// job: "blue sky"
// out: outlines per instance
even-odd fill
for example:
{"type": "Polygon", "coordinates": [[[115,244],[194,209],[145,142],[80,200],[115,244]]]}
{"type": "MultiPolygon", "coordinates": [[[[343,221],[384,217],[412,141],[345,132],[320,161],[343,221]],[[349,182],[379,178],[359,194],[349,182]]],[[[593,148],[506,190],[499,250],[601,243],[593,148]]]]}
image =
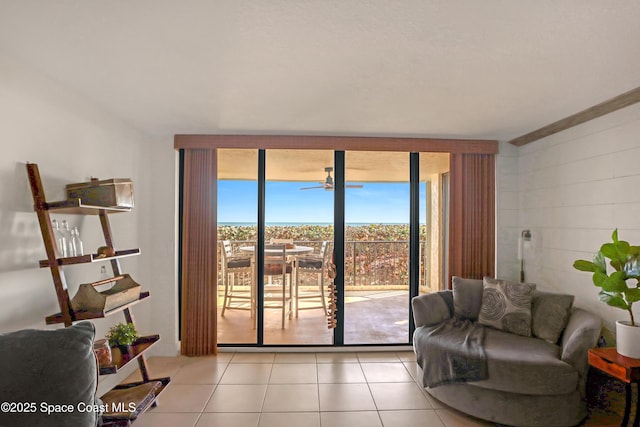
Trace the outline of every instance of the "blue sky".
{"type": "MultiPolygon", "coordinates": [[[[300,190],[300,188],[314,186],[312,182],[266,182],[266,222],[303,223],[333,223],[333,192],[322,189],[300,190]]],[[[346,206],[345,219],[347,223],[409,223],[409,183],[359,183],[364,187],[360,189],[346,189],[346,206]]],[[[218,223],[243,222],[255,223],[257,218],[257,181],[228,181],[220,180],[218,184],[218,223]]],[[[424,188],[421,188],[421,200],[424,200],[424,188]]]]}

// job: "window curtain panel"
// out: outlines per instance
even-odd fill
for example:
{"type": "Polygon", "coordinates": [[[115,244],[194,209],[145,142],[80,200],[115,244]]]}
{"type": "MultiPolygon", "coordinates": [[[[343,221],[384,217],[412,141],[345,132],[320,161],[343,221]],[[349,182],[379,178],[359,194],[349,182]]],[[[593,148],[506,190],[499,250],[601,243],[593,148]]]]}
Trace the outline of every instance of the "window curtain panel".
{"type": "Polygon", "coordinates": [[[217,212],[216,207],[217,189],[216,185],[217,167],[216,149],[185,149],[184,153],[182,249],[182,296],[181,353],[188,356],[217,354],[217,249],[217,212]]]}
{"type": "Polygon", "coordinates": [[[452,154],[450,158],[450,207],[449,254],[449,273],[448,288],[451,288],[451,277],[456,276],[466,278],[481,279],[485,276],[493,277],[495,269],[495,156],[491,154],[452,154]]]}

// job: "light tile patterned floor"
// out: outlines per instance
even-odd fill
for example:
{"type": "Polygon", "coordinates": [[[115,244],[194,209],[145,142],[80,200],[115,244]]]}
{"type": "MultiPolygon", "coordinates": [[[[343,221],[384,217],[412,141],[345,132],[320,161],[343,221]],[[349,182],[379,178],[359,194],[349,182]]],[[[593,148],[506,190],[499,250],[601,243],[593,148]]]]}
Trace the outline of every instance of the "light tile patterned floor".
{"type": "MultiPolygon", "coordinates": [[[[413,352],[315,353],[221,353],[217,356],[196,358],[178,357],[173,358],[157,357],[148,359],[153,376],[172,376],[172,382],[159,398],[159,405],[141,416],[135,423],[135,427],[210,427],[404,427],[409,426],[454,427],[494,426],[493,424],[467,416],[446,406],[429,396],[415,381],[418,371],[413,352]]],[[[133,374],[127,381],[135,379],[133,374]]],[[[588,423],[584,425],[606,425],[588,423]]]]}

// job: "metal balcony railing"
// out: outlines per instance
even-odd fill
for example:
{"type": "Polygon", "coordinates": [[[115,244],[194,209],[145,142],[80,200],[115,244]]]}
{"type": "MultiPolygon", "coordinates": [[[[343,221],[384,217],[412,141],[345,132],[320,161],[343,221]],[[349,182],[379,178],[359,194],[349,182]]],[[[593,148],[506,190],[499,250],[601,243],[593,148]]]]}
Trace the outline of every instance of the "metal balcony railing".
{"type": "MultiPolygon", "coordinates": [[[[389,289],[408,289],[409,281],[409,241],[345,241],[345,289],[350,290],[379,288],[384,290],[389,289]]],[[[421,241],[420,246],[421,261],[420,266],[420,286],[428,286],[424,258],[425,254],[429,254],[427,242],[421,241]]],[[[318,254],[322,241],[295,241],[296,244],[314,247],[314,251],[318,254]]],[[[231,241],[235,253],[240,246],[254,245],[256,241],[231,241]]],[[[218,283],[221,283],[220,266],[218,266],[218,283]]],[[[241,283],[251,279],[249,277],[241,277],[241,283]]],[[[218,247],[218,260],[221,260],[220,251],[218,247]]]]}

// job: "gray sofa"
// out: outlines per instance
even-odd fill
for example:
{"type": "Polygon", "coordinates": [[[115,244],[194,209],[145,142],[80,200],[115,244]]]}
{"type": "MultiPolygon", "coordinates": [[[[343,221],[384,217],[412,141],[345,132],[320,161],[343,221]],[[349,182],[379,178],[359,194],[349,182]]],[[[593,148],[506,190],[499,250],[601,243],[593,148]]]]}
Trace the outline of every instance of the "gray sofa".
{"type": "Polygon", "coordinates": [[[91,427],[99,424],[101,402],[96,395],[98,379],[98,365],[93,349],[95,331],[93,323],[85,321],[66,328],[51,330],[27,329],[0,335],[0,401],[3,405],[0,415],[0,427],[91,427]]]}
{"type": "MultiPolygon", "coordinates": [[[[429,394],[444,403],[467,414],[496,423],[514,426],[571,426],[579,424],[586,414],[585,392],[586,376],[588,368],[587,350],[595,346],[601,330],[601,322],[598,317],[581,309],[572,307],[573,297],[535,291],[532,303],[532,330],[536,333],[528,337],[482,325],[483,333],[483,349],[486,356],[486,379],[475,381],[452,381],[430,387],[424,385],[429,394]],[[545,336],[545,322],[551,322],[554,329],[562,328],[555,336],[545,336]],[[564,320],[558,321],[564,309],[567,313],[564,320]],[[564,297],[564,306],[556,303],[564,297]]],[[[415,347],[429,341],[428,333],[440,324],[453,321],[460,314],[476,325],[482,303],[483,281],[454,278],[453,289],[415,297],[412,302],[415,324],[414,345],[419,365],[433,362],[428,349],[415,347]]]]}

